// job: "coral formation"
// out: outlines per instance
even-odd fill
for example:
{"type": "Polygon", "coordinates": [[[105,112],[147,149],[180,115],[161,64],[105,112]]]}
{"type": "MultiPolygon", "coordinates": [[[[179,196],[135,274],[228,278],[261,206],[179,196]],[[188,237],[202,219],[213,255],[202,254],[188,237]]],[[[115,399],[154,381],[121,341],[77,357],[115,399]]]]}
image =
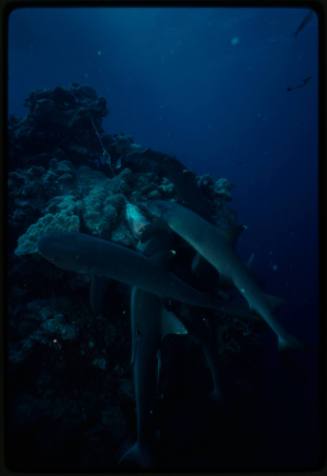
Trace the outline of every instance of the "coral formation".
{"type": "MultiPolygon", "coordinates": [[[[126,213],[129,203],[137,207],[150,220],[145,206],[149,200],[159,198],[180,200],[187,206],[227,231],[233,230],[238,226],[236,214],[229,206],[232,185],[224,178],[214,179],[207,175],[198,177],[175,158],[136,144],[132,138],[123,134],[110,135],[102,129],[102,119],[107,113],[106,101],[91,88],[75,84],[69,89],[58,87],[52,90],[34,91],[26,100],[28,112],[25,118],[11,118],[9,122],[9,166],[8,183],[9,205],[9,278],[11,285],[9,330],[10,394],[10,420],[17,434],[24,435],[32,425],[40,424],[39,433],[34,436],[36,447],[43,448],[43,438],[47,428],[40,423],[45,417],[50,421],[62,420],[57,437],[64,431],[70,438],[68,445],[73,455],[75,433],[83,432],[84,444],[89,443],[82,464],[88,465],[93,458],[86,455],[98,454],[99,468],[103,462],[116,464],[118,447],[130,438],[133,428],[133,393],[129,363],[130,352],[129,291],[119,283],[110,283],[106,292],[106,306],[98,316],[93,315],[88,301],[90,278],[52,268],[37,256],[37,241],[43,233],[54,230],[79,231],[112,240],[136,250],[139,238],[131,227],[126,213]],[[112,163],[112,168],[100,160],[104,147],[112,163]],[[24,384],[23,374],[28,375],[28,384],[24,384]],[[45,387],[47,397],[42,397],[45,387]],[[59,390],[65,384],[65,392],[59,390]]],[[[255,320],[243,325],[236,315],[215,320],[222,364],[261,328],[255,320]]],[[[173,272],[201,287],[195,276],[189,276],[194,252],[176,236],[171,263],[173,272]]],[[[62,458],[66,449],[57,442],[54,456],[50,446],[44,449],[44,461],[51,453],[54,460],[62,458]]],[[[176,313],[181,312],[181,306],[176,305],[176,313]]]]}

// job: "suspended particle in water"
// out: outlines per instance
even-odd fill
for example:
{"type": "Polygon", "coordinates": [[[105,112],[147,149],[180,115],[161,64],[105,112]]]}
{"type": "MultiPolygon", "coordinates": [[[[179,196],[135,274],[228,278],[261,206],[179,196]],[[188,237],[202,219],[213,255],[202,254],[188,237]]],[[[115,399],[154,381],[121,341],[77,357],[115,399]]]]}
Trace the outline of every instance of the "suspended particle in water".
{"type": "Polygon", "coordinates": [[[240,42],[240,40],[238,36],[236,36],[232,38],[230,42],[232,46],[235,46],[239,44],[240,42]]]}

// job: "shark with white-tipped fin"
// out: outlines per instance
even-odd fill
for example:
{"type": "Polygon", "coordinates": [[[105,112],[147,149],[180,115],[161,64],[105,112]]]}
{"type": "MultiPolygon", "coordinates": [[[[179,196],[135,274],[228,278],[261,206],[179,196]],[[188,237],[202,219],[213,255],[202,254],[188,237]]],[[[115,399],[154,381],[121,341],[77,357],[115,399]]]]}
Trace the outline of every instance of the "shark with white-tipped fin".
{"type": "Polygon", "coordinates": [[[216,227],[192,211],[175,202],[158,200],[154,200],[149,204],[148,208],[151,213],[165,222],[170,228],[187,242],[204,258],[215,267],[218,272],[226,279],[232,282],[247,302],[251,310],[255,311],[269,326],[278,337],[278,344],[279,350],[289,349],[287,348],[298,349],[302,347],[298,339],[288,333],[276,319],[273,313],[274,305],[273,300],[264,293],[253,278],[246,266],[237,255],[232,245],[226,237],[226,235],[216,227]]]}
{"type": "Polygon", "coordinates": [[[161,298],[173,299],[191,305],[215,310],[219,310],[219,302],[215,297],[199,291],[180,279],[174,274],[158,266],[155,260],[146,257],[141,253],[115,243],[86,234],[74,232],[58,232],[50,232],[40,238],[38,244],[38,252],[46,259],[61,269],[114,280],[133,286],[138,287],[161,298]]]}
{"type": "MultiPolygon", "coordinates": [[[[215,357],[215,348],[198,330],[196,323],[192,323],[192,319],[184,320],[164,307],[161,301],[158,297],[139,288],[133,287],[131,297],[132,362],[136,410],[136,441],[121,458],[120,462],[129,467],[150,468],[155,466],[155,406],[157,386],[160,374],[160,367],[157,363],[160,358],[161,341],[168,334],[189,334],[195,340],[202,350],[212,377],[213,387],[211,398],[218,402],[222,400],[219,374],[215,357]]],[[[139,242],[139,249],[148,257],[154,258],[158,265],[164,269],[169,266],[169,257],[172,240],[172,233],[168,230],[157,230],[143,243],[139,242]]],[[[133,210],[134,222],[138,223],[140,216],[133,210]]],[[[133,230],[138,231],[138,226],[133,230]]],[[[193,319],[198,322],[198,318],[193,319]]]]}

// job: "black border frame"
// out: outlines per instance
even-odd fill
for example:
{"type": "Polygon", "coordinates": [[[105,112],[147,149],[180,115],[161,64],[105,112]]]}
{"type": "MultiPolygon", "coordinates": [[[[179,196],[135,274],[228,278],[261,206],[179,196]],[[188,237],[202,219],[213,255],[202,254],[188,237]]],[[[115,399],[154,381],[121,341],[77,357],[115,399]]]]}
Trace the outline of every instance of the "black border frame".
{"type": "MultiPolygon", "coordinates": [[[[9,475],[56,474],[67,474],[71,475],[84,474],[107,474],[102,472],[92,473],[87,472],[79,473],[37,472],[15,472],[6,467],[5,443],[5,399],[6,377],[6,327],[7,293],[6,285],[7,265],[6,246],[7,240],[6,225],[7,209],[6,158],[7,144],[6,129],[8,114],[7,94],[8,50],[7,46],[8,38],[8,19],[11,12],[16,9],[29,8],[68,7],[72,8],[89,7],[191,7],[197,8],[206,7],[245,7],[310,8],[314,10],[319,20],[319,60],[318,111],[319,117],[318,140],[319,162],[318,167],[319,175],[318,179],[319,249],[319,281],[320,327],[319,352],[320,396],[321,414],[323,418],[321,431],[322,447],[322,457],[321,466],[310,471],[279,471],[281,475],[297,474],[308,475],[317,475],[327,474],[327,427],[326,423],[327,411],[327,394],[326,390],[327,374],[327,353],[324,348],[327,331],[325,316],[327,293],[325,286],[326,253],[325,242],[327,246],[326,175],[327,109],[326,83],[327,77],[326,59],[327,43],[326,23],[327,7],[325,0],[215,0],[115,0],[0,0],[0,71],[3,72],[0,82],[0,128],[1,132],[0,151],[0,178],[2,185],[0,203],[1,250],[0,259],[1,268],[0,279],[0,308],[2,320],[0,334],[0,368],[4,392],[0,390],[0,468],[1,474],[9,475]]],[[[267,475],[275,475],[276,471],[255,471],[234,472],[216,472],[222,475],[262,474],[267,475]]],[[[108,472],[108,474],[152,474],[139,472],[108,472]]],[[[160,472],[161,475],[170,474],[175,475],[190,473],[174,472],[168,473],[160,472]]]]}

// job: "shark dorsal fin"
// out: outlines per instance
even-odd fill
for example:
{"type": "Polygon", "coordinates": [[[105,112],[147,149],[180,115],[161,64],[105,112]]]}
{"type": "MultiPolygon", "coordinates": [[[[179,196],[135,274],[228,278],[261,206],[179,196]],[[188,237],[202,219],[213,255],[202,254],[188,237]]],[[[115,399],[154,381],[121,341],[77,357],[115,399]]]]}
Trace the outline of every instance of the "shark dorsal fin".
{"type": "Polygon", "coordinates": [[[166,335],[171,334],[185,335],[188,334],[187,330],[183,324],[176,316],[173,312],[168,311],[166,308],[162,307],[161,316],[161,338],[163,339],[166,335]]]}

